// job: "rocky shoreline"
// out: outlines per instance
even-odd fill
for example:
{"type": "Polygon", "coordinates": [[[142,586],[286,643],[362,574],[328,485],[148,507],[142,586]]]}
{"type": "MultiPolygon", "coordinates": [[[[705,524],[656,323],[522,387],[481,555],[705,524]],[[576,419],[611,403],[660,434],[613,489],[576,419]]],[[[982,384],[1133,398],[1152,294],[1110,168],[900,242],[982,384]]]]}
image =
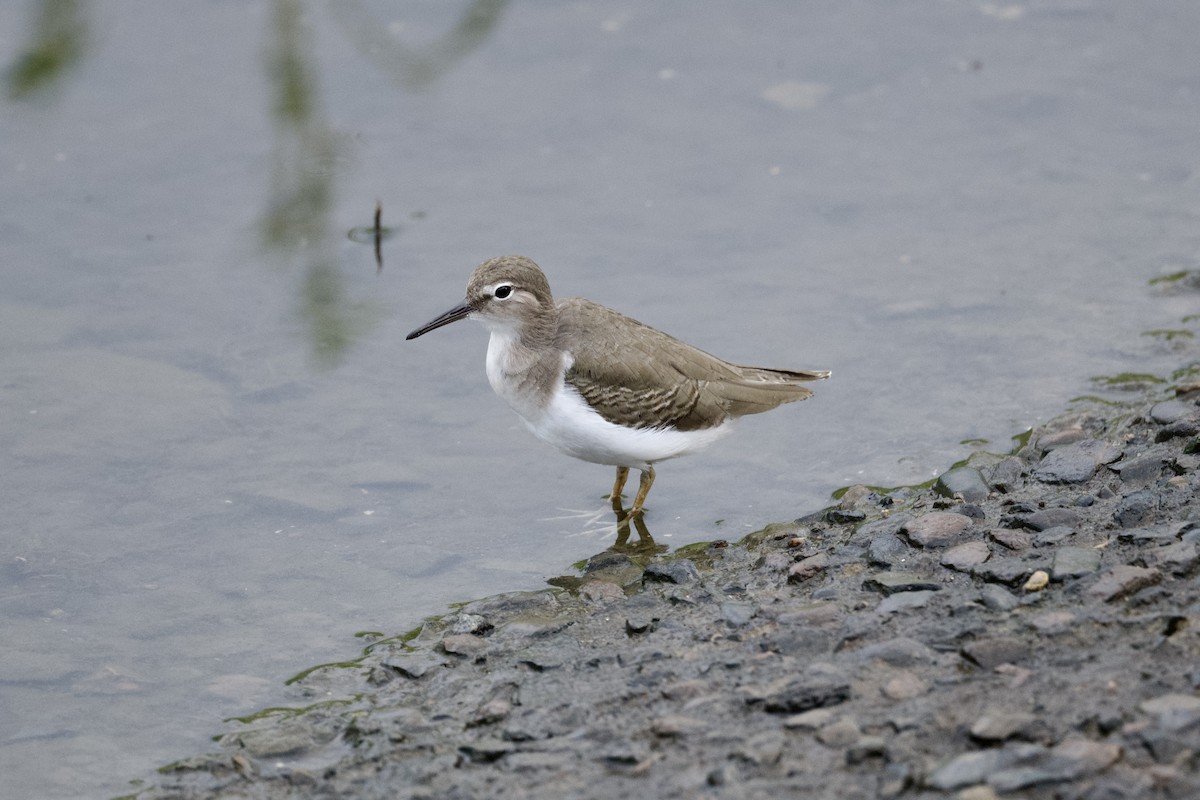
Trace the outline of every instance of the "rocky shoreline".
{"type": "Polygon", "coordinates": [[[600,554],[560,587],[477,600],[402,637],[377,640],[359,660],[312,669],[292,684],[296,708],[267,710],[230,726],[217,752],[169,765],[134,798],[604,798],[608,797],[833,798],[1179,798],[1200,796],[1200,388],[1195,366],[1179,372],[1170,390],[1147,385],[1116,402],[1089,401],[1019,441],[1010,455],[978,453],[927,486],[886,491],[852,486],[835,506],[791,523],[773,525],[736,543],[706,543],[663,555],[627,543],[600,554]]]}

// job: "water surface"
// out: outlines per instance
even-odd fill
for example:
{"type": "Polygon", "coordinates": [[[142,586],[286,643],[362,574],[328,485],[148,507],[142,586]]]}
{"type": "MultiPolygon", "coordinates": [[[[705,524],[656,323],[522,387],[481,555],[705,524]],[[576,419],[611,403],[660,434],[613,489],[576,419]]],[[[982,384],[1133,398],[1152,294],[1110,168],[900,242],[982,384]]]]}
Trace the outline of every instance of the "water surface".
{"type": "MultiPolygon", "coordinates": [[[[0,771],[13,798],[115,795],[156,765],[207,748],[223,717],[286,701],[283,679],[311,664],[354,656],[357,631],[402,632],[455,600],[540,586],[611,541],[610,469],[569,460],[536,441],[490,391],[482,368],[486,334],[469,321],[407,343],[403,334],[460,300],[469,271],[486,257],[517,252],[539,261],[558,295],[587,295],[733,361],[835,371],[812,400],[741,422],[739,432],[702,455],[661,465],[646,521],[661,544],[728,538],[812,511],[848,482],[894,485],[925,480],[971,452],[970,439],[1006,450],[1010,436],[1057,413],[1098,374],[1169,371],[1189,341],[1142,333],[1184,327],[1196,296],[1148,285],[1153,277],[1197,267],[1199,80],[1194,53],[1200,6],[1192,2],[985,4],[970,2],[655,5],[596,3],[108,3],[80,6],[78,49],[40,91],[4,100],[0,134],[0,496],[0,771]],[[395,233],[382,244],[383,270],[352,228],[369,225],[377,199],[395,233]]],[[[0,62],[13,65],[30,44],[41,3],[0,6],[0,62]]]]}

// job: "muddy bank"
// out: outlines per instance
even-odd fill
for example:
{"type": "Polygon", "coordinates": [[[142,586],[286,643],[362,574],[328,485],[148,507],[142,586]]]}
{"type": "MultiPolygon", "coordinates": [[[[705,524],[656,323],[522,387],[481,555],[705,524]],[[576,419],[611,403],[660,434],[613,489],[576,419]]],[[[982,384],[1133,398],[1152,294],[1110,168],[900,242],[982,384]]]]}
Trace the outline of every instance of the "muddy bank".
{"type": "Polygon", "coordinates": [[[927,487],[882,492],[855,486],[833,508],[732,541],[695,546],[665,556],[631,546],[600,553],[562,587],[477,600],[405,637],[376,641],[360,660],[314,669],[293,684],[294,709],[266,711],[229,726],[216,752],[170,765],[137,798],[170,798],[780,797],[1137,798],[1200,795],[1200,389],[1194,367],[1169,388],[1146,386],[1114,402],[1089,402],[1020,440],[1011,455],[978,454],[927,487]]]}

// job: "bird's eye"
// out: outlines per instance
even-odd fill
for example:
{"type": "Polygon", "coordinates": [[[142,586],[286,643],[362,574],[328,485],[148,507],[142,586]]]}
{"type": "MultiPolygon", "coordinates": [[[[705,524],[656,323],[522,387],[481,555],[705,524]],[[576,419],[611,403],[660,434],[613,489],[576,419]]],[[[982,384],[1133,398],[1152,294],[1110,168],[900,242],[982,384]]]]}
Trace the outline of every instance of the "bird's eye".
{"type": "Polygon", "coordinates": [[[504,284],[497,287],[494,291],[494,296],[498,299],[506,299],[511,295],[513,288],[511,285],[504,284]]]}

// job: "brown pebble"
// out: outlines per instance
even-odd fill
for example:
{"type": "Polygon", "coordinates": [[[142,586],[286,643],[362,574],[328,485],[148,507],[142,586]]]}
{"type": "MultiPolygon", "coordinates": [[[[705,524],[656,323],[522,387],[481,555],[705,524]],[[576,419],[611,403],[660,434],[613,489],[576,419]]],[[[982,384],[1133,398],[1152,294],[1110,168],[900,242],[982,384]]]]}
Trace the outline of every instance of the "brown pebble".
{"type": "Polygon", "coordinates": [[[791,582],[802,582],[814,576],[824,570],[828,564],[828,556],[824,553],[819,553],[795,563],[789,570],[787,579],[791,582]]]}
{"type": "Polygon", "coordinates": [[[994,541],[1011,550],[1023,550],[1028,548],[1032,542],[1032,538],[1030,534],[1024,531],[1013,529],[1006,529],[1003,528],[990,531],[989,535],[994,541]]]}

